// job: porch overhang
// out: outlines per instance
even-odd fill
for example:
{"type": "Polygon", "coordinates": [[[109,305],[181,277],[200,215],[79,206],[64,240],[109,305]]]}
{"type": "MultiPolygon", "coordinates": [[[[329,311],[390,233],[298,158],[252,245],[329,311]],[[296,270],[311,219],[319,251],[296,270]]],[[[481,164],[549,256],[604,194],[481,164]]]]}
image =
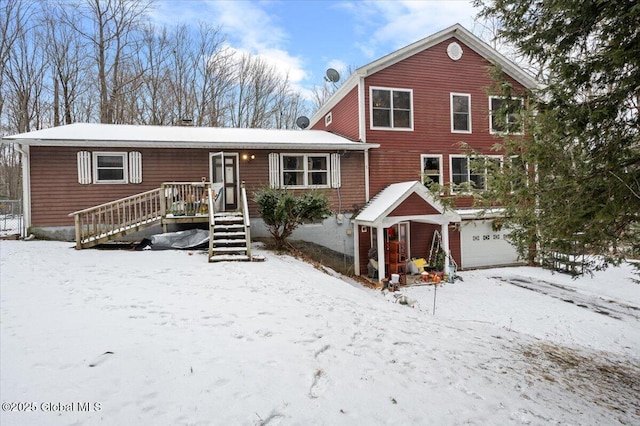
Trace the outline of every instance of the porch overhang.
{"type": "Polygon", "coordinates": [[[448,210],[437,200],[433,196],[425,186],[417,181],[410,181],[390,185],[375,196],[357,215],[354,220],[358,225],[374,227],[387,227],[402,221],[408,220],[434,224],[440,224],[460,222],[461,218],[459,214],[453,211],[448,210]],[[397,208],[413,194],[419,196],[433,211],[429,213],[397,216],[390,216],[397,208]]]}
{"type": "Polygon", "coordinates": [[[363,226],[375,228],[377,234],[378,278],[380,282],[385,276],[384,245],[383,230],[401,222],[415,222],[439,225],[441,229],[443,245],[446,255],[445,272],[448,273],[450,254],[448,231],[449,224],[462,222],[461,216],[454,211],[448,210],[437,200],[420,181],[408,181],[389,185],[375,196],[356,216],[353,220],[355,240],[354,247],[354,268],[358,276],[360,271],[360,251],[358,233],[359,227],[363,226]],[[402,207],[408,200],[413,197],[413,207],[404,212],[402,207]],[[418,212],[424,210],[424,214],[418,212]]]}

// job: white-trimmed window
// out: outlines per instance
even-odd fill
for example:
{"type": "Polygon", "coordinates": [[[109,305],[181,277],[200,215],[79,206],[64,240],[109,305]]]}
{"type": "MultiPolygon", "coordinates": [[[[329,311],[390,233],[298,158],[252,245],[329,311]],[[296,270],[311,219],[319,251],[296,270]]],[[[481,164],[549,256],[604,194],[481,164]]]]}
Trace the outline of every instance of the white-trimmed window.
{"type": "Polygon", "coordinates": [[[471,94],[451,93],[450,96],[451,120],[451,133],[472,133],[471,108],[471,94]]]}
{"type": "Polygon", "coordinates": [[[489,105],[490,113],[489,117],[490,129],[490,133],[495,134],[523,134],[523,124],[521,118],[521,113],[523,106],[523,98],[508,98],[493,96],[489,96],[489,105]]]}
{"type": "MultiPolygon", "coordinates": [[[[467,156],[461,155],[452,155],[450,158],[450,181],[455,192],[455,187],[467,184],[471,186],[472,189],[479,190],[487,190],[487,169],[486,165],[478,170],[478,165],[473,162],[478,160],[475,160],[467,156]]],[[[501,166],[502,164],[502,156],[486,156],[487,161],[495,162],[501,166]]]]}
{"type": "Polygon", "coordinates": [[[299,188],[315,187],[320,188],[328,188],[330,185],[330,176],[329,174],[330,154],[281,154],[281,182],[284,187],[299,188]]]}
{"type": "Polygon", "coordinates": [[[422,181],[425,186],[429,187],[434,184],[443,185],[442,162],[442,155],[432,155],[423,154],[421,157],[421,165],[422,181]]]}
{"type": "Polygon", "coordinates": [[[78,183],[85,185],[94,183],[137,184],[142,183],[142,153],[135,151],[127,152],[100,152],[78,151],[77,155],[78,183]]]}
{"type": "Polygon", "coordinates": [[[378,129],[413,130],[413,122],[412,89],[397,89],[374,87],[370,87],[370,109],[371,129],[378,129]]]}
{"type": "Polygon", "coordinates": [[[93,173],[94,183],[128,183],[127,158],[127,152],[93,152],[93,173]]]}

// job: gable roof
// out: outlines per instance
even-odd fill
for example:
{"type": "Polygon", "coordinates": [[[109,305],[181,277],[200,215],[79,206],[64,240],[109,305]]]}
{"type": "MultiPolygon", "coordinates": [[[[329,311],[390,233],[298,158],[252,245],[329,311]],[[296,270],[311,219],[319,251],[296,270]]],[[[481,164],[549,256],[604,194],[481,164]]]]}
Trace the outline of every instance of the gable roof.
{"type": "Polygon", "coordinates": [[[458,222],[462,220],[457,213],[445,210],[444,206],[432,196],[429,190],[422,184],[418,181],[409,181],[389,185],[370,200],[365,206],[354,218],[357,224],[377,227],[382,225],[385,218],[413,194],[417,195],[438,212],[438,215],[423,215],[432,217],[439,216],[447,222],[458,222]]]}
{"type": "Polygon", "coordinates": [[[527,88],[535,88],[538,84],[532,76],[458,23],[380,58],[355,70],[333,95],[310,119],[310,126],[314,125],[332,109],[335,105],[359,83],[360,79],[366,77],[434,46],[450,38],[455,37],[481,56],[490,61],[500,65],[505,73],[527,88]]]}
{"type": "Polygon", "coordinates": [[[46,146],[126,147],[171,148],[211,148],[260,149],[293,149],[366,150],[379,147],[379,145],[356,142],[330,132],[317,130],[295,130],[232,128],[164,126],[83,123],[72,124],[3,137],[3,140],[20,143],[25,145],[46,146]]]}

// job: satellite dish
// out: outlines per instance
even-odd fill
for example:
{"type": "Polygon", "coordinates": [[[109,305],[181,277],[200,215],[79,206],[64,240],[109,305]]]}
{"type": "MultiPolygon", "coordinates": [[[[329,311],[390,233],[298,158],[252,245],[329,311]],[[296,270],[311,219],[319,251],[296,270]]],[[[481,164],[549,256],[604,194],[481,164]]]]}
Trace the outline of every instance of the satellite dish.
{"type": "Polygon", "coordinates": [[[302,129],[306,129],[309,126],[310,122],[308,117],[304,116],[299,116],[296,121],[296,125],[302,129]]]}
{"type": "Polygon", "coordinates": [[[326,75],[325,80],[328,82],[337,83],[340,79],[340,75],[337,70],[333,69],[334,68],[330,68],[326,71],[326,75]]]}

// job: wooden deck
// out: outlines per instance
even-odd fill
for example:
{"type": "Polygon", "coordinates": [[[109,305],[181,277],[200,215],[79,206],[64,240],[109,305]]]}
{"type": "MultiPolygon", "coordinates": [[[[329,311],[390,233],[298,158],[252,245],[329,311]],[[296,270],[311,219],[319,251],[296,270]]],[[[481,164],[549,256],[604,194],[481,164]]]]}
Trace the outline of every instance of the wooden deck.
{"type": "Polygon", "coordinates": [[[226,260],[230,256],[236,259],[250,260],[250,227],[245,188],[241,186],[242,208],[239,212],[222,212],[220,196],[213,190],[209,182],[168,182],[155,189],[69,214],[74,217],[77,249],[89,248],[142,230],[152,226],[161,225],[166,233],[168,224],[209,223],[211,242],[209,252],[209,261],[226,260]],[[220,222],[227,220],[220,215],[234,214],[238,224],[237,236],[231,241],[224,235],[214,236],[215,231],[221,227],[220,222]]]}

